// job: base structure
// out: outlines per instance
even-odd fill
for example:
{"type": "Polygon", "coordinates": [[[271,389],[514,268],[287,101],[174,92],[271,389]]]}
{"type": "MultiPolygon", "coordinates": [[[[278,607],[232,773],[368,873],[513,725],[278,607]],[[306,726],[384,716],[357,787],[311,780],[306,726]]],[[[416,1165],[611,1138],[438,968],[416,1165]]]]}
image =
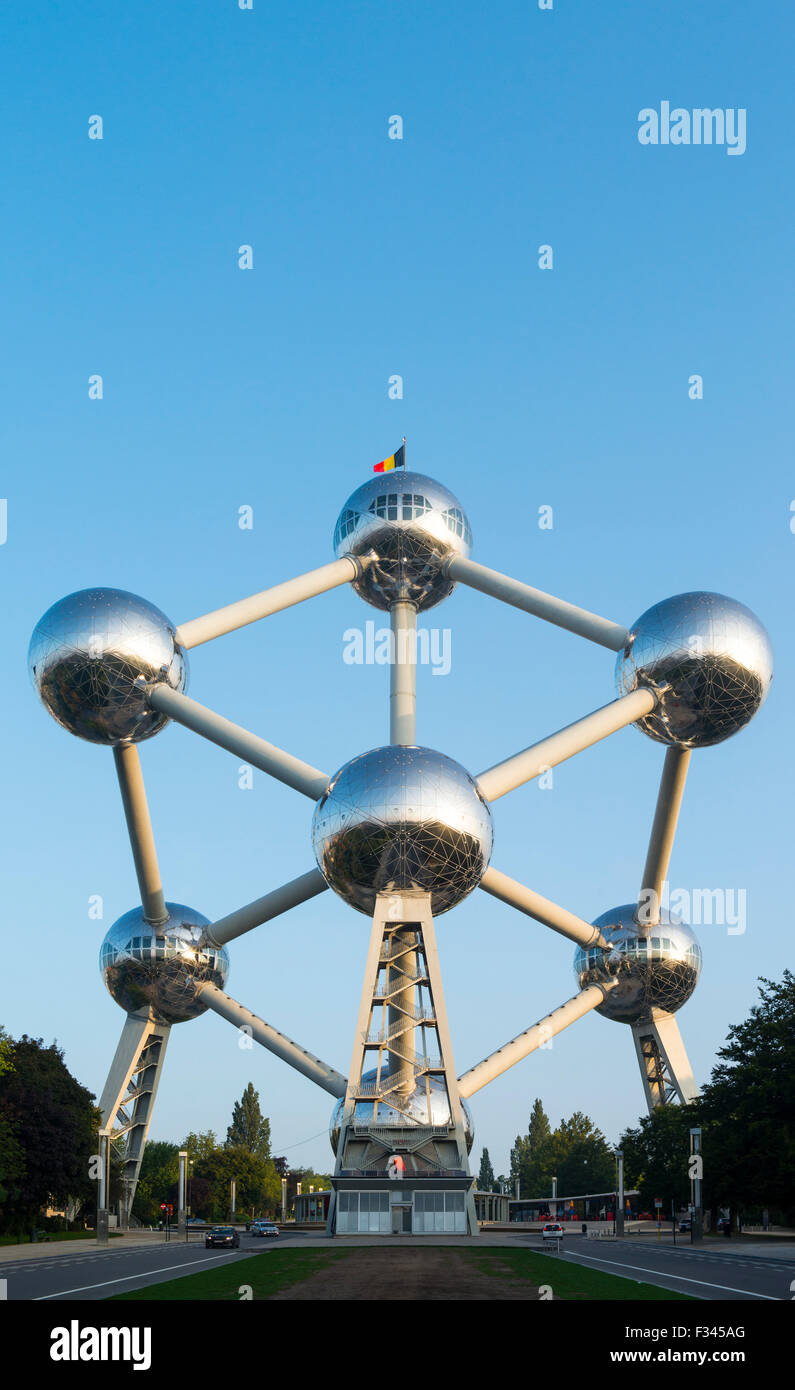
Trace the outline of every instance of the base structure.
{"type": "Polygon", "coordinates": [[[477,1234],[478,1228],[467,1153],[472,1141],[471,1122],[458,1088],[438,959],[430,894],[411,892],[377,895],[348,1083],[333,1120],[332,1143],[337,1154],[326,1234],[477,1234]]]}
{"type": "Polygon", "coordinates": [[[123,1159],[122,1190],[119,1206],[119,1225],[124,1229],[128,1225],[171,1026],[158,1024],[151,1019],[148,1009],[127,1016],[111,1067],[100,1100],[103,1126],[107,1132],[110,1144],[123,1159]]]}
{"type": "Polygon", "coordinates": [[[649,1112],[659,1106],[678,1101],[685,1104],[697,1098],[699,1093],[676,1019],[672,1014],[655,1009],[651,1020],[632,1024],[632,1030],[649,1112]]]}

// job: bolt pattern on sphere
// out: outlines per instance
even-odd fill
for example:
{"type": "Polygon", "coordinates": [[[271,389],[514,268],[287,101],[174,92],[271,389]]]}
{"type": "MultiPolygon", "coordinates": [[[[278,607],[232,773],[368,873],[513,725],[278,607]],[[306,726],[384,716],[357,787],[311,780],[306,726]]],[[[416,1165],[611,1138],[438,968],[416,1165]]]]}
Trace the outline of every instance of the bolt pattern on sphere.
{"type": "Polygon", "coordinates": [[[145,921],[141,907],[127,912],[107,931],[100,952],[100,968],[105,984],[114,1000],[130,1014],[148,1006],[157,1023],[174,1024],[200,1016],[207,1008],[195,995],[195,985],[208,982],[222,989],[228,976],[229,958],[226,949],[204,943],[203,934],[210,921],[199,913],[184,905],[168,902],[166,906],[169,916],[167,922],[156,927],[145,921]]]}
{"type": "Polygon", "coordinates": [[[126,741],[138,742],[153,736],[168,722],[167,716],[149,707],[144,683],[167,683],[172,689],[183,691],[187,683],[187,655],[176,642],[174,626],[158,608],[138,596],[119,589],[95,588],[76,592],[54,604],[36,625],[29,648],[29,668],[38,694],[54,719],[71,733],[96,744],[113,745],[126,741]]]}
{"type": "Polygon", "coordinates": [[[399,471],[370,481],[353,493],[339,515],[334,534],[334,548],[338,558],[348,553],[369,561],[360,577],[352,582],[360,596],[377,608],[386,610],[397,600],[413,602],[421,612],[434,606],[450,594],[456,584],[445,574],[445,561],[456,555],[468,558],[473,544],[469,521],[455,496],[441,484],[421,474],[399,471]]]}
{"type": "Polygon", "coordinates": [[[619,980],[596,1011],[605,1017],[630,1024],[650,1019],[654,1008],[674,1013],[691,997],[699,978],[702,960],[700,948],[692,928],[661,911],[659,923],[651,927],[639,925],[636,919],[637,903],[623,905],[601,915],[594,922],[610,945],[608,950],[599,947],[579,948],[575,955],[574,967],[580,989],[609,980],[619,980]]]}
{"type": "Polygon", "coordinates": [[[653,606],[633,625],[627,645],[617,656],[616,681],[620,696],[646,685],[659,689],[660,699],[654,710],[638,722],[637,727],[658,742],[692,748],[715,745],[742,729],[753,718],[766,698],[772,677],[772,652],[768,634],[758,618],[745,605],[720,594],[698,591],[674,596],[653,606]]]}
{"type": "Polygon", "coordinates": [[[491,811],[469,774],[458,763],[442,754],[425,748],[394,745],[373,750],[354,758],[335,775],[317,805],[313,822],[313,842],[317,862],[328,883],[342,898],[362,912],[372,914],[377,893],[413,890],[431,892],[432,912],[437,915],[456,905],[477,886],[489,863],[492,846],[491,811]]]}

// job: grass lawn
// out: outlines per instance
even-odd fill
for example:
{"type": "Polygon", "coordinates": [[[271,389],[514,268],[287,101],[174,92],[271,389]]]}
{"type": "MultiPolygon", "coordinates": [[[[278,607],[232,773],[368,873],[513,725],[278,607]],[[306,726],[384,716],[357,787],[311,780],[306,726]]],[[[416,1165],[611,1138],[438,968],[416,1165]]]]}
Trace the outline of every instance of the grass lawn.
{"type": "Polygon", "coordinates": [[[465,1252],[482,1273],[501,1279],[525,1279],[535,1286],[550,1285],[555,1297],[567,1301],[616,1301],[639,1300],[643,1301],[674,1300],[694,1301],[689,1296],[660,1287],[597,1271],[555,1257],[517,1249],[492,1247],[481,1251],[469,1247],[465,1252]]]}
{"type": "MultiPolygon", "coordinates": [[[[110,1301],[241,1301],[241,1286],[251,1286],[253,1300],[263,1300],[355,1255],[355,1249],[320,1250],[315,1248],[303,1250],[290,1249],[252,1256],[246,1260],[222,1264],[210,1270],[113,1296],[110,1301]]],[[[466,1246],[455,1254],[473,1264],[479,1274],[497,1280],[526,1280],[530,1286],[550,1285],[557,1299],[569,1301],[690,1300],[688,1296],[655,1286],[592,1270],[548,1256],[511,1248],[490,1247],[481,1251],[466,1246]]],[[[452,1269],[449,1298],[455,1299],[455,1273],[452,1269]]],[[[384,1250],[384,1258],[388,1261],[389,1251],[384,1250]]]]}
{"type": "Polygon", "coordinates": [[[251,1286],[254,1300],[268,1299],[272,1294],[310,1277],[314,1273],[348,1256],[349,1251],[308,1249],[275,1251],[231,1263],[224,1263],[213,1269],[115,1296],[106,1301],[175,1301],[194,1300],[217,1301],[241,1301],[240,1286],[251,1286]]]}

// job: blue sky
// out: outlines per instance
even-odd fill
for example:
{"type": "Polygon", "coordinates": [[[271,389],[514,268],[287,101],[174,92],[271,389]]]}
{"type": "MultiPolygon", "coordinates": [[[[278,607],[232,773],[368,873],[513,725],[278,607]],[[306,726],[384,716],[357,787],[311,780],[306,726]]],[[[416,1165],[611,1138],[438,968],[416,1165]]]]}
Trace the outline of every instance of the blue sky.
{"type": "MultiPolygon", "coordinates": [[[[702,926],[703,981],[679,1020],[698,1080],[706,1080],[718,1045],[754,1002],[756,975],[778,976],[791,959],[784,870],[791,857],[791,452],[792,29],[787,6],[586,4],[350,4],[239,8],[234,0],[111,7],[89,0],[77,9],[44,2],[6,14],[2,50],[2,496],[8,499],[8,537],[0,552],[4,601],[3,1024],[59,1043],[78,1078],[99,1093],[123,1019],[97,976],[102,932],[137,900],[110,752],[69,737],[38,706],[26,675],[26,647],[36,619],[59,596],[95,584],[141,593],[179,622],[331,559],[331,531],[342,503],[406,434],[410,466],[442,479],[462,500],[475,530],[474,558],[626,624],[665,595],[703,587],[737,596],[764,619],[777,654],[776,680],[764,711],[741,736],[695,755],[670,874],[674,886],[746,889],[747,932],[702,926]],[[637,112],[666,100],[683,107],[746,108],[748,148],[640,146],[637,112]],[[103,895],[105,923],[88,919],[89,895],[103,895]],[[238,529],[239,506],[254,507],[254,530],[238,529]],[[542,244],[554,247],[554,271],[537,268],[542,244]],[[254,270],[238,269],[240,245],[253,246],[254,270]],[[88,378],[103,375],[104,399],[89,400],[88,378]],[[404,377],[404,399],[388,399],[390,375],[404,377]],[[554,508],[554,529],[537,528],[539,506],[554,508]],[[403,116],[404,139],[387,138],[391,115],[403,116]],[[87,139],[93,114],[103,116],[103,140],[87,139]],[[688,398],[688,379],[703,376],[703,400],[688,398]]],[[[452,672],[442,679],[420,670],[418,738],[477,771],[612,698],[612,654],[461,588],[428,619],[452,630],[452,672]]],[[[198,699],[327,771],[387,737],[386,670],[343,663],[343,631],[376,615],[347,588],[194,651],[190,691],[198,699]]],[[[312,866],[309,802],[258,773],[251,791],[238,790],[236,760],[174,727],[141,747],[166,894],[215,918],[312,866]]],[[[530,785],[496,805],[494,865],[589,919],[634,895],[643,863],[663,751],[631,728],[558,770],[552,791],[530,785]]],[[[327,894],[232,945],[229,993],[345,1072],[366,951],[367,921],[327,894]]],[[[573,993],[573,947],[479,892],[437,924],[457,1065],[461,1071],[573,993]]],[[[241,1052],[229,1025],[211,1016],[174,1028],[151,1135],[179,1139],[191,1128],[226,1130],[233,1101],[251,1079],[259,1088],[278,1152],[324,1169],[331,1159],[324,1137],[329,1098],[264,1052],[241,1052]]],[[[473,1099],[477,1157],[484,1142],[499,1172],[537,1094],[553,1119],[586,1109],[613,1141],[644,1105],[629,1029],[590,1016],[473,1099]]]]}

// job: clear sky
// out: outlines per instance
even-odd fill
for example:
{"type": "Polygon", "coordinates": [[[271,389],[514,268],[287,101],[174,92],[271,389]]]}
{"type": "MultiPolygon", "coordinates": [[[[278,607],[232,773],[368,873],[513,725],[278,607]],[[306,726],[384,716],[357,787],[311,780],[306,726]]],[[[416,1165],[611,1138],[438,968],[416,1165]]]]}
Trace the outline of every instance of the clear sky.
{"type": "MultiPolygon", "coordinates": [[[[44,0],[5,13],[2,46],[2,484],[9,524],[0,557],[3,591],[3,1024],[59,1042],[75,1075],[99,1093],[123,1020],[97,975],[101,934],[137,897],[110,752],[67,735],[39,707],[26,673],[26,647],[36,620],[57,597],[94,584],[136,591],[180,622],[330,559],[332,526],[345,499],[407,435],[409,464],[451,486],[471,517],[477,559],[628,625],[656,600],[692,588],[716,589],[745,601],[769,626],[778,665],[771,696],[756,722],[729,743],[695,754],[670,873],[673,886],[747,891],[747,931],[700,926],[705,965],[699,991],[678,1017],[698,1080],[705,1080],[729,1025],[749,1011],[758,974],[777,977],[791,960],[792,646],[792,222],[793,29],[789,5],[586,3],[365,3],[238,6],[237,0],[66,6],[44,0]],[[639,144],[638,111],[661,104],[746,110],[748,147],[639,144]],[[103,896],[104,922],[88,918],[92,894],[103,896]],[[538,269],[541,245],[553,247],[554,269],[538,269]],[[238,528],[239,507],[253,507],[253,530],[238,528]],[[88,399],[91,375],[103,376],[103,399],[88,399]],[[253,270],[238,268],[240,246],[253,247],[253,270]],[[540,506],[553,508],[554,528],[538,529],[540,506]],[[392,116],[403,117],[403,140],[387,138],[392,116]],[[104,138],[88,139],[89,118],[99,114],[104,138]],[[393,374],[404,378],[403,399],[387,395],[393,374]],[[688,396],[693,374],[703,377],[703,400],[688,396]]],[[[461,588],[426,620],[452,630],[452,671],[443,678],[419,671],[418,739],[478,771],[613,697],[612,654],[461,588]]],[[[377,616],[347,587],[193,652],[190,691],[198,699],[327,771],[387,738],[387,670],[343,663],[343,631],[377,616]]],[[[167,897],[216,918],[311,867],[309,801],[256,773],[252,791],[238,789],[238,760],[172,726],[141,749],[167,897]]],[[[494,865],[588,918],[631,898],[639,886],[663,750],[630,728],[557,770],[552,790],[531,784],[496,805],[494,865]]],[[[366,949],[368,921],[328,893],[232,945],[229,993],[341,1070],[347,1072],[366,949]]],[[[437,923],[458,1070],[463,1070],[571,995],[573,946],[480,892],[437,923]]],[[[241,1051],[230,1025],[211,1015],[173,1030],[151,1136],[179,1140],[190,1129],[227,1129],[233,1101],[251,1079],[271,1120],[275,1151],[323,1170],[331,1157],[324,1132],[331,1099],[266,1053],[241,1051]]],[[[473,1099],[477,1160],[485,1143],[498,1173],[538,1094],[554,1122],[580,1108],[612,1139],[644,1109],[629,1029],[591,1015],[473,1099]]]]}

